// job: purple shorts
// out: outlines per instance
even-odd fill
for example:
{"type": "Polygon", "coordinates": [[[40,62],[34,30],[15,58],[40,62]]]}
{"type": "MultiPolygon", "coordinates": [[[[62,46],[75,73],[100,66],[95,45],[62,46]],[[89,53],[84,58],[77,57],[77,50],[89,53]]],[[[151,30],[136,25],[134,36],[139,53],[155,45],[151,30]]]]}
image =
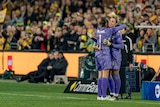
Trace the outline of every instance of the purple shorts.
{"type": "Polygon", "coordinates": [[[111,61],[111,57],[106,55],[99,55],[95,57],[96,65],[96,70],[99,70],[97,71],[102,70],[112,69],[111,61]]]}
{"type": "Polygon", "coordinates": [[[119,70],[121,65],[121,61],[112,61],[112,69],[115,70],[119,70]]]}

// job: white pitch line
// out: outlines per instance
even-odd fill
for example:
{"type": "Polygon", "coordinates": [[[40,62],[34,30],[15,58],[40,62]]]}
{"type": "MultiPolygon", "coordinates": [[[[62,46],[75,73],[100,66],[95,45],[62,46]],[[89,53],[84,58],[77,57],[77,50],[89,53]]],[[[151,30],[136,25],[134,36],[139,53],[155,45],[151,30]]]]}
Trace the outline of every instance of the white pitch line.
{"type": "MultiPolygon", "coordinates": [[[[96,101],[96,97],[95,99],[84,98],[72,97],[68,97],[60,96],[62,97],[58,96],[52,96],[38,95],[24,94],[20,94],[6,93],[0,93],[2,95],[16,96],[20,96],[33,97],[48,98],[54,98],[63,99],[67,99],[82,100],[91,100],[96,101]]],[[[127,101],[121,100],[117,100],[119,101],[113,101],[111,102],[120,103],[118,102],[125,103],[132,103],[136,104],[134,103],[141,104],[145,104],[154,105],[152,104],[156,105],[160,105],[160,103],[157,101],[153,102],[149,102],[141,100],[137,101],[133,100],[125,100],[127,101]]]]}
{"type": "Polygon", "coordinates": [[[35,97],[48,98],[55,98],[55,97],[60,99],[64,98],[62,99],[66,98],[67,99],[71,99],[84,100],[89,100],[87,98],[83,98],[71,97],[66,97],[52,96],[48,96],[42,95],[38,95],[24,94],[20,94],[6,93],[0,93],[2,95],[7,95],[18,96],[22,96],[31,97],[35,97]]]}

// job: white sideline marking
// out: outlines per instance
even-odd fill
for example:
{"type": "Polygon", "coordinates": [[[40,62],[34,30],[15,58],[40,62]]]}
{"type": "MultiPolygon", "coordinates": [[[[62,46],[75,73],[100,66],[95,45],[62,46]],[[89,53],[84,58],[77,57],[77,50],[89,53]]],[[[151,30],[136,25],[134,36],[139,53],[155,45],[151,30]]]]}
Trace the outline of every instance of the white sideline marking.
{"type": "MultiPolygon", "coordinates": [[[[38,95],[24,94],[20,94],[6,93],[0,93],[2,95],[16,96],[20,96],[33,97],[49,98],[54,98],[63,99],[67,99],[82,100],[94,100],[92,101],[96,100],[96,98],[94,99],[83,98],[73,97],[63,97],[65,96],[61,97],[57,96],[52,96],[38,95]]],[[[132,103],[136,104],[134,103],[141,104],[147,104],[154,105],[152,104],[156,105],[160,105],[160,103],[157,101],[153,102],[149,102],[141,100],[137,101],[133,100],[127,100],[125,101],[120,100],[116,101],[112,101],[112,102],[119,103],[119,102],[124,103],[132,103]]]]}
{"type": "Polygon", "coordinates": [[[10,95],[15,96],[22,96],[31,97],[35,97],[48,98],[53,98],[66,99],[64,98],[68,99],[72,99],[85,100],[89,100],[87,98],[83,98],[71,97],[64,97],[52,96],[38,95],[24,94],[20,94],[6,93],[0,93],[2,95],[8,95],[12,96],[10,95]]]}

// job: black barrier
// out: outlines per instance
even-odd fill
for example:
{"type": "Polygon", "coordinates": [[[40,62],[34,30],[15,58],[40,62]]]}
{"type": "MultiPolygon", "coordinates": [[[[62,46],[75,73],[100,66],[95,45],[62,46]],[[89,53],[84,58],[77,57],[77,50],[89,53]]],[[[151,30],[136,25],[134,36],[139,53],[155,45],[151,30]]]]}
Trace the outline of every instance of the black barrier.
{"type": "Polygon", "coordinates": [[[97,94],[98,90],[97,86],[97,82],[94,80],[71,80],[70,82],[64,91],[64,93],[82,93],[93,94],[97,94]]]}

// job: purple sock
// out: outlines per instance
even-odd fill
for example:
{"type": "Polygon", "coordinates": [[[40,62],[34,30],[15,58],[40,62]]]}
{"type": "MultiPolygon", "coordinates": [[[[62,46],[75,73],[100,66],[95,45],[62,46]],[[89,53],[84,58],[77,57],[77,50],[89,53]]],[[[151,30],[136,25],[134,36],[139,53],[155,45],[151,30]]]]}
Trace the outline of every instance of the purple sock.
{"type": "Polygon", "coordinates": [[[107,87],[109,83],[108,82],[108,78],[102,78],[102,96],[105,97],[106,97],[106,95],[107,87]]]}
{"type": "Polygon", "coordinates": [[[118,95],[120,90],[121,84],[121,82],[119,74],[114,74],[113,77],[115,84],[115,95],[118,95]]]}
{"type": "Polygon", "coordinates": [[[101,97],[102,95],[102,78],[98,78],[97,84],[98,86],[98,96],[101,97]]]}
{"type": "Polygon", "coordinates": [[[115,92],[115,84],[112,76],[110,75],[108,79],[109,81],[109,86],[110,94],[116,93],[115,92]]]}

